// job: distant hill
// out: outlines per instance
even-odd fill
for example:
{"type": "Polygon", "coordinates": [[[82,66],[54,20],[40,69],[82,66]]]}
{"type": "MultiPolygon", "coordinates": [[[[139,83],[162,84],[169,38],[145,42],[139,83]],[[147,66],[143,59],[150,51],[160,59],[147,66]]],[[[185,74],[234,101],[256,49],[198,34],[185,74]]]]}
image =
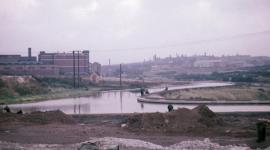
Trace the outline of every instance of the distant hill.
{"type": "MultiPolygon", "coordinates": [[[[157,79],[161,78],[176,79],[200,79],[200,77],[193,77],[196,76],[206,76],[210,75],[214,73],[223,73],[225,74],[231,72],[243,71],[247,71],[253,68],[258,68],[259,65],[261,69],[270,65],[270,57],[264,56],[258,56],[254,57],[247,55],[225,56],[211,56],[201,55],[199,56],[181,56],[162,58],[154,57],[154,59],[149,61],[134,63],[126,64],[122,64],[122,76],[126,78],[136,78],[140,79],[145,78],[157,79]]],[[[115,77],[119,77],[120,70],[119,65],[106,65],[102,67],[102,72],[103,76],[115,77]]],[[[204,77],[201,79],[209,79],[204,77]]]]}

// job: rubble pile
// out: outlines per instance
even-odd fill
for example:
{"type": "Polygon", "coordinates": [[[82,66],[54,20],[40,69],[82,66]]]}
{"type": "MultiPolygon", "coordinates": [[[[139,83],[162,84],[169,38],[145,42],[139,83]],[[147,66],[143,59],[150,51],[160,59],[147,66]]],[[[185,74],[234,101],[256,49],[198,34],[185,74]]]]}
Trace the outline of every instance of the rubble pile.
{"type": "Polygon", "coordinates": [[[155,150],[192,150],[210,150],[208,149],[215,150],[231,150],[235,149],[240,150],[251,150],[250,148],[246,146],[242,146],[230,145],[222,146],[217,143],[213,143],[207,138],[202,141],[202,140],[183,141],[179,143],[174,144],[169,146],[163,146],[156,144],[140,140],[134,139],[129,139],[110,137],[103,137],[105,138],[100,138],[93,140],[93,141],[105,144],[106,145],[119,145],[120,149],[132,149],[132,147],[136,149],[150,150],[154,149],[155,150]]]}
{"type": "Polygon", "coordinates": [[[58,110],[57,111],[53,111],[41,112],[40,111],[29,113],[31,114],[25,114],[7,113],[0,113],[0,122],[1,124],[15,122],[31,123],[36,124],[44,124],[55,123],[72,124],[76,123],[74,119],[70,116],[63,113],[62,111],[58,110]]]}
{"type": "MultiPolygon", "coordinates": [[[[59,144],[23,144],[6,142],[0,141],[0,145],[2,149],[7,149],[26,150],[24,149],[31,150],[71,150],[78,149],[80,150],[97,149],[97,148],[105,150],[113,150],[122,149],[135,150],[139,149],[144,150],[189,150],[210,150],[208,149],[215,150],[251,150],[249,147],[245,146],[228,145],[222,146],[216,143],[213,143],[208,139],[207,138],[202,141],[201,140],[185,141],[168,146],[167,147],[140,140],[134,139],[127,139],[111,137],[103,137],[105,138],[100,138],[91,140],[91,142],[87,141],[87,142],[71,144],[63,144],[65,145],[59,144]],[[99,143],[95,149],[95,145],[92,147],[88,146],[84,146],[88,143],[91,143],[92,141],[103,144],[104,145],[100,147],[99,143]]],[[[269,146],[266,150],[270,150],[269,146]]]]}
{"type": "Polygon", "coordinates": [[[135,114],[131,115],[128,119],[127,124],[127,128],[131,130],[141,130],[145,131],[162,132],[187,132],[196,130],[199,131],[203,131],[207,128],[213,127],[219,125],[219,126],[223,124],[223,123],[222,119],[213,112],[206,106],[205,105],[201,105],[193,109],[181,108],[180,108],[171,112],[163,113],[158,113],[160,112],[155,113],[135,114]]]}

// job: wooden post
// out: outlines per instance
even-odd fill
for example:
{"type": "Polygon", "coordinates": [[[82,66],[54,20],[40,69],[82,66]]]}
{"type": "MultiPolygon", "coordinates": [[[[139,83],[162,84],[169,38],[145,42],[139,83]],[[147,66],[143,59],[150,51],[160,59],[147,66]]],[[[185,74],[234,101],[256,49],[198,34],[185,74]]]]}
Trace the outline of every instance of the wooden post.
{"type": "Polygon", "coordinates": [[[80,86],[80,70],[79,67],[80,69],[79,59],[79,55],[80,55],[79,51],[77,51],[78,55],[78,65],[77,63],[78,67],[78,89],[80,86]]]}
{"type": "Polygon", "coordinates": [[[120,63],[120,86],[122,89],[122,65],[120,63]]]}
{"type": "Polygon", "coordinates": [[[75,71],[75,51],[73,51],[73,86],[75,89],[76,85],[76,81],[75,74],[76,76],[75,71]]]}

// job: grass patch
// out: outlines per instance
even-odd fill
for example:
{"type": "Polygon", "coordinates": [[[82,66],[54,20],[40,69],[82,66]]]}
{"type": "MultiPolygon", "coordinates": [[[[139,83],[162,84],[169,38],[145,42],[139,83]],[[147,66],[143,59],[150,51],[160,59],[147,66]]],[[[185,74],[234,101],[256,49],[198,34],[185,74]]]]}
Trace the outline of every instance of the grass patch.
{"type": "Polygon", "coordinates": [[[5,104],[22,103],[26,102],[39,101],[46,100],[57,99],[73,97],[79,97],[96,95],[101,90],[97,88],[90,91],[85,89],[73,89],[57,88],[53,88],[51,92],[50,93],[42,94],[37,94],[18,96],[8,97],[4,97],[0,98],[0,103],[5,104]]]}
{"type": "Polygon", "coordinates": [[[269,86],[261,87],[254,86],[240,85],[234,85],[236,86],[220,87],[210,87],[204,88],[186,89],[180,90],[164,91],[159,93],[159,95],[166,99],[185,100],[211,100],[215,101],[222,100],[231,100],[235,101],[242,100],[240,101],[259,100],[270,100],[270,88],[269,86]]]}

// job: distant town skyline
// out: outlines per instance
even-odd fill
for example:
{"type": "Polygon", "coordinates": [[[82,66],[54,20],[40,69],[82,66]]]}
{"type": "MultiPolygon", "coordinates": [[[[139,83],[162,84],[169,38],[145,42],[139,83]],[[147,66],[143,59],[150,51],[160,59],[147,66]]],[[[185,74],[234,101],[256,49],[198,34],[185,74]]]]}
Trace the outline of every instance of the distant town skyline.
{"type": "Polygon", "coordinates": [[[234,55],[238,54],[256,56],[270,56],[270,0],[264,0],[257,1],[251,0],[219,0],[215,1],[209,0],[184,0],[180,1],[176,0],[165,1],[159,0],[79,0],[75,1],[71,0],[48,0],[44,1],[40,0],[0,0],[0,54],[16,54],[27,55],[27,48],[31,46],[33,55],[37,56],[40,51],[53,52],[69,52],[73,50],[90,50],[90,62],[97,61],[104,65],[109,63],[114,64],[136,62],[152,59],[154,54],[163,58],[169,56],[182,55],[202,55],[205,53],[213,55],[234,55]]]}

